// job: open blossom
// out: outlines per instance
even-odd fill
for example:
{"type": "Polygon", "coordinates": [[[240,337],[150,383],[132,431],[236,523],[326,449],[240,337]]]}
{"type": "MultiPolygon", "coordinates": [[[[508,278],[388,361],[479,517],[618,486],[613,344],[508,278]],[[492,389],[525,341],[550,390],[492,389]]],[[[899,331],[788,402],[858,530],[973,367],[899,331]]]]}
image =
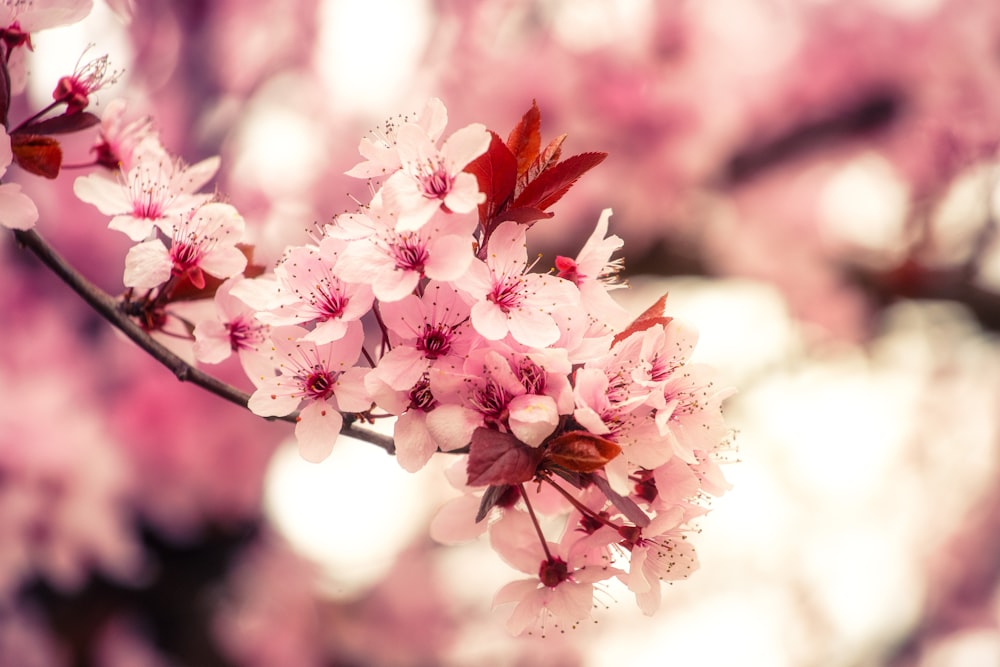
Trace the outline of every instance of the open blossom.
{"type": "Polygon", "coordinates": [[[244,279],[240,274],[223,281],[216,292],[214,299],[216,317],[198,322],[194,330],[194,355],[199,362],[212,364],[222,362],[236,352],[247,375],[251,379],[258,377],[268,358],[263,349],[269,338],[270,327],[258,321],[253,310],[242,301],[231,294],[232,287],[244,279]]]}
{"type": "Polygon", "coordinates": [[[501,340],[509,333],[515,341],[531,347],[544,348],[560,339],[561,331],[552,314],[558,307],[579,305],[580,295],[575,285],[567,280],[545,274],[527,273],[527,255],[524,226],[513,222],[504,222],[496,228],[489,240],[486,263],[474,263],[470,268],[468,278],[459,286],[477,299],[471,311],[473,327],[484,337],[490,340],[501,340]]]}
{"type": "Polygon", "coordinates": [[[569,414],[573,408],[572,391],[567,378],[570,368],[564,353],[557,349],[526,353],[516,352],[500,344],[472,350],[461,369],[436,368],[430,375],[431,391],[442,404],[428,415],[428,428],[444,449],[455,449],[468,444],[475,429],[482,426],[511,432],[524,443],[536,447],[557,428],[561,415],[569,414]]]}
{"type": "Polygon", "coordinates": [[[272,340],[278,366],[278,375],[258,379],[258,388],[248,401],[248,408],[256,414],[266,417],[286,416],[300,408],[295,433],[301,456],[310,462],[320,462],[329,455],[343,425],[342,412],[361,412],[370,408],[371,402],[364,387],[364,377],[369,370],[352,366],[360,354],[363,337],[361,328],[351,328],[342,338],[322,344],[305,339],[306,330],[296,327],[287,327],[275,332],[272,340]]]}
{"type": "Polygon", "coordinates": [[[189,166],[173,158],[160,144],[156,137],[149,136],[134,149],[132,166],[125,175],[111,177],[95,172],[74,180],[74,191],[79,199],[96,207],[104,214],[112,217],[108,228],[125,233],[132,241],[141,241],[148,237],[156,226],[168,229],[183,216],[211,199],[212,194],[194,194],[215,175],[220,163],[218,157],[210,158],[189,166]]]}
{"type": "Polygon", "coordinates": [[[410,390],[430,368],[442,365],[459,366],[466,357],[472,343],[468,325],[469,307],[453,288],[445,284],[432,282],[428,284],[421,297],[412,295],[400,301],[384,304],[381,308],[382,319],[388,329],[392,349],[381,358],[369,381],[376,380],[395,390],[410,390]]]}
{"type": "Polygon", "coordinates": [[[395,227],[395,214],[373,203],[368,214],[343,214],[327,233],[335,236],[352,238],[348,252],[343,253],[338,268],[345,280],[371,284],[375,297],[384,302],[396,301],[412,293],[423,278],[441,281],[454,281],[462,278],[473,259],[471,235],[476,221],[467,217],[438,215],[417,231],[397,231],[395,227]]]}
{"type": "Polygon", "coordinates": [[[239,273],[246,267],[246,257],[236,244],[242,240],[245,223],[235,208],[228,204],[212,202],[192,211],[168,231],[171,241],[168,249],[160,239],[149,240],[133,247],[126,256],[124,282],[126,286],[147,289],[159,286],[172,277],[188,279],[198,290],[205,286],[205,272],[223,280],[239,273]]]}
{"type": "Polygon", "coordinates": [[[312,329],[306,335],[307,340],[324,343],[344,337],[351,330],[360,328],[360,318],[370,311],[373,301],[372,289],[367,284],[344,281],[335,268],[345,243],[337,239],[326,237],[316,246],[301,246],[290,249],[276,266],[273,279],[245,280],[233,293],[258,311],[257,317],[262,322],[274,326],[311,325],[312,329]]]}
{"type": "Polygon", "coordinates": [[[622,260],[611,260],[611,255],[623,246],[623,240],[616,235],[606,236],[612,209],[604,209],[593,232],[575,259],[558,256],[555,262],[559,277],[574,283],[579,288],[581,304],[593,321],[610,330],[616,323],[627,321],[627,311],[608,294],[609,290],[625,287],[623,283],[615,282],[618,273],[622,267],[622,260]]]}
{"type": "Polygon", "coordinates": [[[647,527],[625,531],[632,534],[621,543],[623,548],[628,550],[630,555],[628,572],[618,575],[635,595],[638,606],[647,615],[651,615],[658,609],[661,598],[661,582],[681,580],[691,575],[698,567],[697,554],[681,528],[683,513],[679,507],[657,515],[647,527]]]}
{"type": "MultiPolygon", "coordinates": [[[[610,553],[596,543],[589,549],[575,549],[574,545],[581,536],[568,529],[560,543],[548,542],[543,551],[530,519],[525,512],[508,512],[490,528],[491,545],[507,563],[533,577],[511,582],[499,590],[494,599],[494,607],[512,605],[506,626],[512,634],[535,633],[544,635],[547,627],[571,627],[590,617],[593,606],[594,583],[613,577],[617,572],[610,564],[610,553]]],[[[607,542],[611,542],[615,536],[608,534],[607,542]]]]}
{"type": "MultiPolygon", "coordinates": [[[[0,187],[0,225],[10,229],[25,230],[34,227],[39,215],[37,208],[32,200],[21,191],[21,185],[14,183],[3,183],[0,187]]],[[[0,173],[0,180],[5,174],[7,169],[12,162],[13,156],[10,139],[4,128],[0,127],[0,173]]]]}
{"type": "Polygon", "coordinates": [[[386,177],[401,168],[401,160],[397,145],[397,131],[404,124],[413,122],[424,131],[431,142],[437,142],[447,123],[447,112],[440,99],[432,98],[414,122],[405,116],[387,120],[382,128],[375,129],[360,141],[359,151],[365,160],[345,173],[350,176],[361,178],[375,178],[386,177]]]}
{"type": "Polygon", "coordinates": [[[485,195],[481,193],[475,176],[462,170],[471,162],[486,151],[490,143],[490,135],[485,126],[478,124],[469,125],[453,133],[439,149],[423,127],[407,122],[398,129],[396,140],[402,168],[390,176],[384,184],[383,195],[387,205],[399,211],[396,228],[400,231],[413,231],[421,228],[439,210],[443,209],[456,213],[470,213],[485,200],[485,195]]]}

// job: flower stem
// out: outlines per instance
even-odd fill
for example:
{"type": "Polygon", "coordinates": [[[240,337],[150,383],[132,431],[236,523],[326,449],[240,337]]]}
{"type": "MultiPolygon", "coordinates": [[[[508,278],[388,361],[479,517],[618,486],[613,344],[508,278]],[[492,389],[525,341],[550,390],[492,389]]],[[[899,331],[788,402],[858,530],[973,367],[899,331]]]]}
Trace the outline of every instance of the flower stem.
{"type": "MultiPolygon", "coordinates": [[[[34,253],[43,263],[100,315],[156,360],[169,369],[179,381],[191,383],[245,409],[250,396],[245,392],[214,377],[189,364],[152,337],[125,313],[116,299],[92,283],[75,269],[36,231],[32,230],[14,230],[14,235],[19,244],[34,253]]],[[[345,415],[341,433],[377,446],[391,454],[395,452],[393,438],[358,427],[352,415],[345,415]]],[[[298,415],[294,413],[277,419],[295,423],[298,415]]]]}
{"type": "Polygon", "coordinates": [[[548,561],[553,561],[552,555],[548,547],[546,539],[538,521],[535,513],[526,493],[523,483],[518,485],[518,489],[520,493],[521,497],[524,501],[533,524],[542,546],[544,552],[548,561]]]}

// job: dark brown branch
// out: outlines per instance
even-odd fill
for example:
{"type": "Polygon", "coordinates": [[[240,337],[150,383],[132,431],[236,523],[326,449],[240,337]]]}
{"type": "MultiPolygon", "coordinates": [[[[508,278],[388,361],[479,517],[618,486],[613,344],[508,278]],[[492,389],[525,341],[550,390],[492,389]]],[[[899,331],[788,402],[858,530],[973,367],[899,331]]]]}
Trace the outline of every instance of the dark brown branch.
{"type": "MultiPolygon", "coordinates": [[[[194,384],[246,410],[250,395],[194,367],[153,338],[140,326],[123,312],[118,301],[95,285],[78,272],[34,230],[14,230],[15,237],[22,246],[29,249],[51,270],[99,314],[155,359],[170,370],[179,381],[194,384]]],[[[391,454],[396,451],[392,438],[359,427],[351,415],[345,415],[343,434],[380,447],[391,454]]],[[[293,414],[278,419],[294,423],[298,417],[293,414]]]]}

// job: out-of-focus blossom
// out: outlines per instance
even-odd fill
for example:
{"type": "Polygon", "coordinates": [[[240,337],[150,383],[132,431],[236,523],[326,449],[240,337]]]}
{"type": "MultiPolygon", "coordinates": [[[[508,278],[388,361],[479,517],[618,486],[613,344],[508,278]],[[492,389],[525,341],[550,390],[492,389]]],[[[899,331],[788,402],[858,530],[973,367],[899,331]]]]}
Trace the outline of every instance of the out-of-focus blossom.
{"type": "MultiPolygon", "coordinates": [[[[12,229],[25,230],[33,228],[38,219],[38,211],[33,201],[21,191],[21,185],[14,183],[5,183],[0,186],[0,225],[12,229]]],[[[0,179],[4,176],[13,159],[10,138],[4,129],[0,138],[0,179]]]]}
{"type": "Polygon", "coordinates": [[[92,149],[96,154],[96,160],[98,164],[114,171],[120,170],[127,174],[133,166],[133,156],[138,146],[148,137],[155,135],[152,125],[152,119],[148,116],[126,121],[126,116],[128,103],[123,99],[116,99],[108,103],[102,116],[98,139],[92,149]]]}
{"type": "Polygon", "coordinates": [[[93,173],[74,180],[74,191],[81,200],[95,206],[102,213],[112,217],[108,228],[125,233],[132,241],[143,241],[157,225],[170,231],[173,224],[194,209],[210,200],[211,194],[194,194],[214,176],[219,166],[219,158],[209,158],[191,166],[185,165],[168,154],[155,137],[147,137],[134,149],[132,167],[124,177],[124,182],[101,173],[93,173]]]}
{"type": "Polygon", "coordinates": [[[91,96],[100,90],[117,82],[121,72],[109,71],[109,57],[105,55],[87,62],[82,67],[78,64],[72,75],[60,78],[52,95],[55,102],[65,104],[65,114],[79,113],[89,105],[91,96]]]}
{"type": "Polygon", "coordinates": [[[10,89],[12,94],[18,94],[24,91],[27,81],[27,74],[24,50],[31,49],[31,34],[46,29],[73,24],[85,18],[92,9],[92,0],[7,0],[0,7],[0,39],[10,78],[10,89]]]}

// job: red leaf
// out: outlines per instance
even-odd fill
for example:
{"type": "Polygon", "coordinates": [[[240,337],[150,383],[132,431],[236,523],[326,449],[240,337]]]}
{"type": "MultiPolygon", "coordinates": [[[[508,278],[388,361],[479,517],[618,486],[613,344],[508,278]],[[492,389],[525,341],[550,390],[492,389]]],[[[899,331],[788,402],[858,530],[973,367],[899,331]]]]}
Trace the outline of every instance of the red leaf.
{"type": "Polygon", "coordinates": [[[545,210],[559,200],[582,175],[599,164],[606,158],[607,154],[602,152],[589,152],[573,156],[545,170],[536,178],[528,184],[512,204],[513,207],[533,207],[545,210]]]}
{"type": "Polygon", "coordinates": [[[89,112],[80,112],[69,114],[64,114],[30,124],[20,129],[17,133],[46,135],[74,132],[89,128],[100,123],[100,119],[95,115],[89,112]]]}
{"type": "Polygon", "coordinates": [[[561,467],[574,472],[586,473],[593,472],[602,468],[621,453],[621,447],[610,440],[586,431],[579,430],[565,433],[551,439],[548,443],[546,454],[546,459],[561,467]]]}
{"type": "Polygon", "coordinates": [[[467,465],[467,483],[472,486],[516,484],[528,481],[534,478],[537,467],[541,459],[541,451],[525,444],[512,435],[479,426],[473,433],[467,465]]]}
{"type": "Polygon", "coordinates": [[[513,191],[517,176],[517,160],[497,134],[491,131],[491,142],[488,150],[468,165],[465,170],[477,178],[479,188],[486,196],[485,202],[479,205],[480,223],[485,229],[491,220],[501,211],[513,191]]]}
{"type": "Polygon", "coordinates": [[[647,329],[658,324],[665,326],[673,319],[664,315],[665,309],[665,304],[668,294],[666,292],[660,299],[641,314],[624,330],[618,333],[612,340],[612,347],[633,334],[647,329]]]}
{"type": "Polygon", "coordinates": [[[510,208],[503,211],[501,217],[503,221],[513,221],[522,224],[528,224],[543,219],[551,218],[554,214],[550,212],[546,212],[534,207],[520,207],[516,208],[510,208]]]}
{"type": "Polygon", "coordinates": [[[56,140],[46,137],[36,135],[14,134],[11,138],[14,161],[25,171],[51,179],[55,179],[58,175],[61,166],[62,154],[60,146],[56,140]]]}
{"type": "Polygon", "coordinates": [[[519,173],[518,181],[515,190],[515,198],[519,196],[526,186],[540,175],[544,171],[558,162],[561,155],[561,147],[568,134],[562,134],[549,142],[545,149],[538,155],[525,173],[519,173]]]}
{"type": "Polygon", "coordinates": [[[506,145],[517,160],[517,176],[520,177],[527,172],[529,168],[538,156],[541,144],[540,127],[540,112],[535,101],[533,99],[532,106],[524,115],[517,126],[513,129],[507,139],[506,145]]]}

